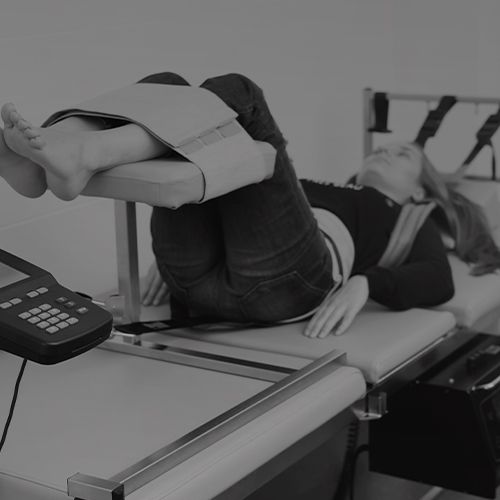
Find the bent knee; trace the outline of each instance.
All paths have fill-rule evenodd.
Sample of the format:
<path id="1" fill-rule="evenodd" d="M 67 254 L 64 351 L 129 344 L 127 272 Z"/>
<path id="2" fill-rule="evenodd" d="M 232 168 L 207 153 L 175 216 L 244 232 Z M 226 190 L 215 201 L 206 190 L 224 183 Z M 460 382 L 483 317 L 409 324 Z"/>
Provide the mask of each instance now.
<path id="1" fill-rule="evenodd" d="M 147 76 L 138 81 L 137 83 L 153 83 L 171 85 L 190 85 L 182 76 L 172 72 L 161 72 L 159 73 L 155 73 Z"/>
<path id="2" fill-rule="evenodd" d="M 201 86 L 211 90 L 218 89 L 229 89 L 237 95 L 262 95 L 262 90 L 255 82 L 245 75 L 238 73 L 230 73 L 222 75 L 208 78 Z"/>

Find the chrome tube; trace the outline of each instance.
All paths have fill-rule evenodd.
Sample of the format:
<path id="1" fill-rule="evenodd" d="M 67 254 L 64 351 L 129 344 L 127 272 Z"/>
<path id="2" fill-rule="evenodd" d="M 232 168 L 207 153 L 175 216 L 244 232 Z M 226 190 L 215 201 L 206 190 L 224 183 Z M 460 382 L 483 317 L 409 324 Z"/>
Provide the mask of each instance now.
<path id="1" fill-rule="evenodd" d="M 138 266 L 137 227 L 135 203 L 115 200 L 115 226 L 117 257 L 117 263 L 119 294 L 124 297 L 124 314 L 127 322 L 132 322 L 139 321 L 140 309 L 139 275 Z"/>
<path id="2" fill-rule="evenodd" d="M 82 474 L 76 474 L 68 479 L 68 496 L 88 500 L 123 500 L 126 496 L 160 476 L 186 460 L 287 400 L 338 369 L 341 365 L 335 362 L 344 354 L 340 351 L 334 350 L 274 384 L 252 397 L 150 455 L 110 478 L 106 480 Z"/>

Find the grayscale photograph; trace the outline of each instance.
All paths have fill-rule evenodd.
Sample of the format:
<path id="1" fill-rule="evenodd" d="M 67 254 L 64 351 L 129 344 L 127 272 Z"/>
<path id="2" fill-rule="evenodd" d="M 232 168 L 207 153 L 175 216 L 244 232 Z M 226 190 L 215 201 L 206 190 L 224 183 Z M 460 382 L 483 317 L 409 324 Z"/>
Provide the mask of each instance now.
<path id="1" fill-rule="evenodd" d="M 0 0 L 0 500 L 500 500 L 500 180 L 496 159 L 500 144 L 500 1 L 486 0 Z"/>

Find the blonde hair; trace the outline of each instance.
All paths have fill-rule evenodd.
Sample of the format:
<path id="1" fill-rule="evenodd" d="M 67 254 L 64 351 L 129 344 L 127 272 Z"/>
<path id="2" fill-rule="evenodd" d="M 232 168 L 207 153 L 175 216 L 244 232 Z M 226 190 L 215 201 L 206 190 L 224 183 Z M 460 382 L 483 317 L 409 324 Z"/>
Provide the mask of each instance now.
<path id="1" fill-rule="evenodd" d="M 439 173 L 421 147 L 414 143 L 410 144 L 420 153 L 422 170 L 420 179 L 428 199 L 434 201 L 439 208 L 433 212 L 433 217 L 442 230 L 446 231 L 453 239 L 455 243 L 455 252 L 460 259 L 471 265 L 471 274 L 477 276 L 493 272 L 500 268 L 500 250 L 495 242 L 487 219 L 482 207 L 472 201 L 457 190 L 457 185 L 463 177 L 456 175 L 450 175 Z"/>

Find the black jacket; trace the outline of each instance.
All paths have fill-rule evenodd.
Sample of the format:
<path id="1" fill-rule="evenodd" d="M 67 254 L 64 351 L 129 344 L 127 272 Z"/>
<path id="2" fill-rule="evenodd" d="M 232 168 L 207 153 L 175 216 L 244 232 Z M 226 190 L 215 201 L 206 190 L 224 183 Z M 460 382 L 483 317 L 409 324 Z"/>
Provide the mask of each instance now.
<path id="1" fill-rule="evenodd" d="M 383 268 L 377 265 L 388 244 L 390 236 L 398 217 L 401 206 L 373 188 L 350 184 L 342 185 L 305 180 L 300 180 L 311 206 L 328 210 L 336 214 L 343 222 L 353 238 L 355 249 L 355 257 L 351 275 L 364 275 L 368 279 L 370 298 L 392 309 L 402 310 L 414 307 L 425 307 L 438 305 L 452 298 L 454 294 L 453 280 L 449 263 L 438 227 L 431 217 L 426 220 L 416 237 L 414 244 L 405 263 L 394 269 Z"/>

